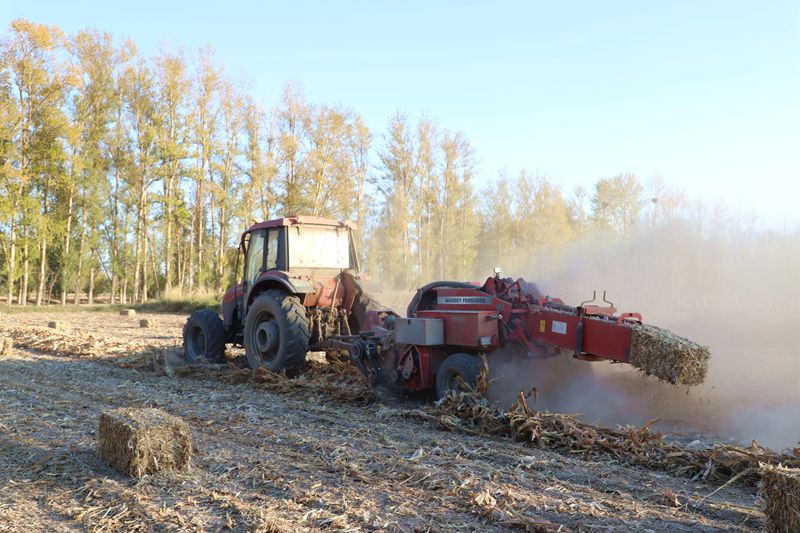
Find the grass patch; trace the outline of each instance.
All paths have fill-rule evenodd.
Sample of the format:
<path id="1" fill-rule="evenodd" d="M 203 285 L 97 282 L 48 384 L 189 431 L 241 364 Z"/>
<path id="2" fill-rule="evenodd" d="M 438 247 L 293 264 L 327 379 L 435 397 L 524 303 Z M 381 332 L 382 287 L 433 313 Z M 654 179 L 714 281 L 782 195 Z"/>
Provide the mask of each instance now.
<path id="1" fill-rule="evenodd" d="M 133 306 L 116 306 L 120 308 L 132 308 L 138 311 L 146 313 L 190 313 L 199 309 L 210 309 L 219 312 L 220 308 L 220 298 L 215 296 L 207 296 L 200 298 L 174 299 L 168 299 L 156 300 Z"/>
<path id="2" fill-rule="evenodd" d="M 0 312 L 10 314 L 35 312 L 50 313 L 103 312 L 117 312 L 122 309 L 134 309 L 138 312 L 147 313 L 184 313 L 188 314 L 199 309 L 210 309 L 219 312 L 221 298 L 215 295 L 211 296 L 176 298 L 167 298 L 134 305 L 128 304 L 116 304 L 112 305 L 106 304 L 84 305 L 61 305 L 56 303 L 40 306 L 29 304 L 25 306 L 12 305 L 14 306 L 0 305 Z"/>

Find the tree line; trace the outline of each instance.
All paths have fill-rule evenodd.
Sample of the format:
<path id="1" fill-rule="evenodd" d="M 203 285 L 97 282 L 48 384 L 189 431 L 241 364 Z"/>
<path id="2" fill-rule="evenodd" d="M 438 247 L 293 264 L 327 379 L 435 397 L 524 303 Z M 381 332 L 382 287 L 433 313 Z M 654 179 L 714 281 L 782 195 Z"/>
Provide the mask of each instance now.
<path id="1" fill-rule="evenodd" d="M 18 19 L 12 23 L 0 49 L 0 172 L 0 230 L 7 302 L 42 304 L 60 296 L 61 303 L 92 300 L 98 292 L 108 293 L 111 302 L 143 302 L 165 294 L 220 290 L 228 281 L 239 228 L 284 213 L 302 213 L 363 221 L 371 134 L 357 114 L 348 108 L 307 103 L 298 88 L 287 84 L 281 102 L 268 112 L 244 87 L 227 76 L 206 47 L 190 58 L 182 51 L 164 50 L 152 58 L 142 58 L 132 41 L 117 43 L 110 34 L 89 30 L 68 37 L 58 28 Z"/>
<path id="2" fill-rule="evenodd" d="M 132 41 L 116 41 L 110 34 L 88 29 L 69 36 L 56 27 L 15 19 L 0 43 L 0 285 L 8 304 L 93 303 L 100 296 L 111 303 L 136 303 L 166 296 L 220 291 L 233 280 L 238 234 L 253 222 L 294 213 L 356 221 L 362 265 L 371 277 L 393 288 L 410 289 L 433 279 L 469 279 L 486 274 L 498 263 L 510 272 L 563 261 L 565 246 L 598 235 L 627 236 L 681 217 L 698 222 L 692 231 L 701 236 L 714 216 L 657 177 L 644 184 L 630 173 L 599 179 L 589 191 L 580 187 L 566 194 L 549 176 L 524 170 L 511 177 L 504 172 L 484 186 L 479 185 L 475 151 L 465 135 L 443 128 L 426 116 L 414 122 L 400 113 L 390 118 L 387 130 L 376 136 L 353 108 L 308 102 L 299 88 L 287 83 L 280 100 L 267 108 L 244 84 L 228 76 L 207 47 L 193 54 L 165 48 L 153 57 L 143 58 Z"/>

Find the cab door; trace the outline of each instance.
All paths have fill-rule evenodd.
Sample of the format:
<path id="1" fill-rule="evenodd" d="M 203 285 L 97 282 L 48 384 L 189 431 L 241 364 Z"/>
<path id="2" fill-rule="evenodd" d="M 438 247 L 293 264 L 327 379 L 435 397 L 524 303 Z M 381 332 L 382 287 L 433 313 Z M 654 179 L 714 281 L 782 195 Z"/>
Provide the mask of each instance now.
<path id="1" fill-rule="evenodd" d="M 263 269 L 265 251 L 265 236 L 266 230 L 255 230 L 247 234 L 244 239 L 245 253 L 245 260 L 242 284 L 243 293 L 249 297 L 250 290 L 257 281 Z M 239 304 L 240 305 L 239 314 L 243 321 L 246 311 L 246 303 L 249 298 L 242 298 Z"/>

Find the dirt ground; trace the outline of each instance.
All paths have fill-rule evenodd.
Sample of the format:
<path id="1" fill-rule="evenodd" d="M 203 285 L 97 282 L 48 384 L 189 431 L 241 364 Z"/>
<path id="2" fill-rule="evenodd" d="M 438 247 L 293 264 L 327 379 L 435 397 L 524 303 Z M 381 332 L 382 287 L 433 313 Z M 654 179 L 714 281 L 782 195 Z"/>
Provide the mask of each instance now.
<path id="1" fill-rule="evenodd" d="M 760 530 L 764 525 L 762 502 L 752 486 L 735 483 L 712 494 L 721 486 L 609 460 L 586 460 L 578 454 L 556 453 L 502 438 L 445 431 L 408 413 L 420 407 L 419 402 L 373 402 L 356 394 L 340 396 L 314 376 L 276 382 L 231 384 L 222 368 L 186 375 L 155 371 L 142 360 L 170 357 L 170 348 L 179 346 L 183 315 L 156 315 L 124 317 L 109 313 L 42 313 L 0 314 L 0 335 L 13 339 L 15 348 L 0 357 L 0 531 L 148 531 L 152 530 L 245 531 L 665 531 Z M 121 406 L 155 406 L 182 418 L 192 427 L 193 455 L 190 471 L 129 479 L 103 464 L 95 454 L 96 430 L 100 411 Z M 141 317 L 156 320 L 155 328 L 139 328 Z M 59 320 L 62 330 L 46 329 L 47 320 Z M 344 387 L 354 386 L 331 372 L 329 377 Z"/>

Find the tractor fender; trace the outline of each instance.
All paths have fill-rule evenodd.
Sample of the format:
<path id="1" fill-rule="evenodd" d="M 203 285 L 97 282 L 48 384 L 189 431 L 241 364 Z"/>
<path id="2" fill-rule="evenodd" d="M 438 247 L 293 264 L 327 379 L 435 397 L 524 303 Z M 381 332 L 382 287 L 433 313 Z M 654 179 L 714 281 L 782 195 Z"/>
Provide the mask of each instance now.
<path id="1" fill-rule="evenodd" d="M 299 279 L 290 279 L 287 273 L 279 271 L 277 272 L 272 271 L 261 275 L 255 284 L 249 289 L 247 299 L 248 305 L 252 302 L 257 295 L 269 289 L 278 289 L 294 295 L 312 293 L 317 291 L 312 284 L 305 280 Z"/>
<path id="2" fill-rule="evenodd" d="M 241 283 L 239 283 L 227 290 L 223 295 L 220 310 L 225 328 L 229 331 L 234 328 L 235 317 L 242 297 L 244 296 L 243 291 L 243 287 Z"/>

